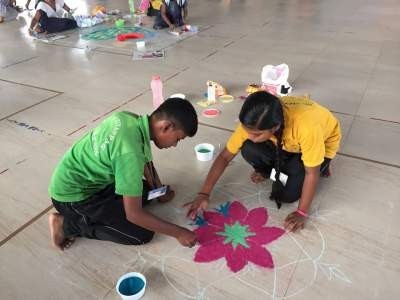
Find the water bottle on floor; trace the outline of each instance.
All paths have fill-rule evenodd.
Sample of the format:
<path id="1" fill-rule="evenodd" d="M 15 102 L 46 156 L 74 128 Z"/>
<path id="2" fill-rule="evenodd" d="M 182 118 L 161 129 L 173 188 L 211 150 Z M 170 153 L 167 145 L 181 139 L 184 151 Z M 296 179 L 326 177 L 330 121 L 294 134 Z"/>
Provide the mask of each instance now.
<path id="1" fill-rule="evenodd" d="M 132 16 L 135 14 L 134 1 L 135 0 L 128 0 L 128 2 L 130 13 Z"/>
<path id="2" fill-rule="evenodd" d="M 163 94 L 163 85 L 159 75 L 155 75 L 153 77 L 152 75 L 151 86 L 151 87 L 153 95 L 153 106 L 154 110 L 158 108 L 164 101 Z"/>

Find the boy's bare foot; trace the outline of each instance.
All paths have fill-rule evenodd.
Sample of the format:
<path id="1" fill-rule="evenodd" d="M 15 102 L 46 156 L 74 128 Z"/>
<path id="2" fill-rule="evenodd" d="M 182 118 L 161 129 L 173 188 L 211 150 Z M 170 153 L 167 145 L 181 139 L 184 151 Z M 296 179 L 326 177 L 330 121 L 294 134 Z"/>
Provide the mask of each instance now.
<path id="1" fill-rule="evenodd" d="M 250 178 L 253 183 L 258 183 L 262 182 L 266 180 L 266 178 L 259 173 L 255 171 L 251 174 Z"/>
<path id="2" fill-rule="evenodd" d="M 63 251 L 65 249 L 69 248 L 72 244 L 74 242 L 74 238 L 66 238 L 64 234 L 63 228 L 63 224 L 64 218 L 61 214 L 57 213 L 51 213 L 48 218 L 50 231 L 51 239 L 52 246 Z"/>

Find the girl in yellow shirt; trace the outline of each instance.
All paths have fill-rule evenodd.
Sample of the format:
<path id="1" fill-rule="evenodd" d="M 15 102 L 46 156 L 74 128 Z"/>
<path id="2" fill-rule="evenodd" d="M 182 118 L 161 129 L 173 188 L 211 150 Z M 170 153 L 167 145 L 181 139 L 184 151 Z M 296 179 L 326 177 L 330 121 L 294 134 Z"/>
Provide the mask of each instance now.
<path id="1" fill-rule="evenodd" d="M 298 209 L 287 216 L 284 226 L 287 230 L 294 231 L 303 228 L 315 193 L 317 183 L 320 176 L 330 177 L 330 161 L 336 154 L 340 145 L 341 133 L 339 123 L 330 111 L 306 97 L 284 97 L 280 99 L 264 91 L 259 91 L 248 96 L 239 114 L 240 123 L 228 141 L 226 146 L 214 162 L 209 172 L 201 190 L 195 200 L 186 204 L 189 208 L 187 216 L 194 218 L 199 211 L 207 207 L 211 191 L 229 163 L 239 151 L 247 162 L 253 166 L 254 171 L 250 179 L 257 184 L 269 177 L 274 168 L 275 174 L 270 199 L 275 200 L 279 209 L 283 201 L 289 203 L 299 200 Z M 282 179 L 281 172 L 288 176 L 285 184 Z"/>

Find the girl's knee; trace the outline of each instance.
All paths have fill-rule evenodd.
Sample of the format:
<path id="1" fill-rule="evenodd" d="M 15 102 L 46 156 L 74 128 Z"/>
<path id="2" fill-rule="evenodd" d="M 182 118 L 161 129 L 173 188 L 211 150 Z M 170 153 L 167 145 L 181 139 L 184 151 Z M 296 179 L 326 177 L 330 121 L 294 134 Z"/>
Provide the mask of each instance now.
<path id="1" fill-rule="evenodd" d="M 259 150 L 256 144 L 248 140 L 246 141 L 245 141 L 241 149 L 241 153 L 243 157 L 246 161 L 251 161 L 255 158 L 254 157 L 258 155 L 260 151 Z"/>
<path id="2" fill-rule="evenodd" d="M 281 200 L 281 202 L 288 203 L 292 203 L 298 201 L 301 196 L 301 191 L 299 192 L 292 192 L 284 191 Z"/>

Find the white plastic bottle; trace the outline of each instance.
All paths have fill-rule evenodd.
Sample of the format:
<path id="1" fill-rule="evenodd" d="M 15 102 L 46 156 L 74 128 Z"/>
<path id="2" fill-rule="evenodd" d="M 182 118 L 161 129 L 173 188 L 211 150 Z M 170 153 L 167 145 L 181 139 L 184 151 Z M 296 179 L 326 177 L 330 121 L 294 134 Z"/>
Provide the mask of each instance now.
<path id="1" fill-rule="evenodd" d="M 207 83 L 207 100 L 208 104 L 212 104 L 216 103 L 216 87 L 214 83 L 210 81 L 208 82 Z"/>
<path id="2" fill-rule="evenodd" d="M 154 75 L 153 77 L 152 75 L 151 86 L 153 97 L 153 108 L 156 109 L 164 102 L 163 91 L 163 85 L 159 75 Z"/>

